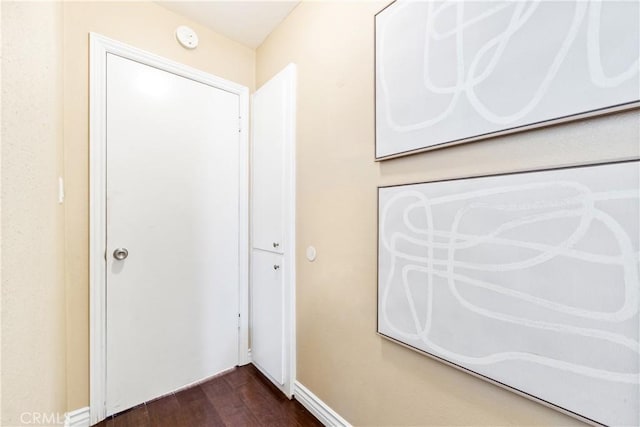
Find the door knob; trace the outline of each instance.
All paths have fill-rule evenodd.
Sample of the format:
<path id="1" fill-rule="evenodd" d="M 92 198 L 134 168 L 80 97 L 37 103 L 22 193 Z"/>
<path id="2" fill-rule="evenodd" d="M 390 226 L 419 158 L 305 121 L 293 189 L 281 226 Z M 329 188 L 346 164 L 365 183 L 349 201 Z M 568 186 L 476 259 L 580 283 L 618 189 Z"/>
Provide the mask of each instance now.
<path id="1" fill-rule="evenodd" d="M 279 265 L 275 265 L 273 266 L 274 270 L 277 270 L 281 267 Z"/>
<path id="2" fill-rule="evenodd" d="M 280 245 L 279 243 L 275 242 L 274 241 L 273 246 L 274 248 L 278 248 Z"/>
<path id="3" fill-rule="evenodd" d="M 121 260 L 119 261 L 126 259 L 128 256 L 128 250 L 125 248 L 116 248 L 113 253 L 113 257 L 117 260 Z"/>

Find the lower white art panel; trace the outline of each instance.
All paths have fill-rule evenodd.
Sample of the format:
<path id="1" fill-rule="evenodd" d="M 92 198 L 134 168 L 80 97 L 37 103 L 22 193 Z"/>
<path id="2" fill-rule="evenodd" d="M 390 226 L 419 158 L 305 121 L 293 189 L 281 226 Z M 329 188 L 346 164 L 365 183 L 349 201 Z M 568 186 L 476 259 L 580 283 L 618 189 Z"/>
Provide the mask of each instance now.
<path id="1" fill-rule="evenodd" d="M 639 195 L 640 163 L 635 161 L 379 188 L 378 330 L 381 334 L 591 421 L 608 425 L 640 425 L 639 292 Z"/>

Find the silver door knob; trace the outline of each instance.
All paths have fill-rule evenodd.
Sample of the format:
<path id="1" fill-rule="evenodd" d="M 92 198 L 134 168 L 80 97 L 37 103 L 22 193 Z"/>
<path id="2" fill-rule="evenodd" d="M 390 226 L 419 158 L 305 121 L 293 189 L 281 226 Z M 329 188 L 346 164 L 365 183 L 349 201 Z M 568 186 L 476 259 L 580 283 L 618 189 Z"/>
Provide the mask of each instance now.
<path id="1" fill-rule="evenodd" d="M 128 256 L 128 250 L 125 248 L 116 248 L 113 253 L 113 257 L 117 260 L 121 260 L 119 261 L 126 259 Z"/>
<path id="2" fill-rule="evenodd" d="M 274 248 L 278 248 L 280 245 L 279 243 L 275 242 L 274 241 L 273 246 Z"/>
<path id="3" fill-rule="evenodd" d="M 274 270 L 277 270 L 281 267 L 279 265 L 275 265 L 273 266 Z"/>

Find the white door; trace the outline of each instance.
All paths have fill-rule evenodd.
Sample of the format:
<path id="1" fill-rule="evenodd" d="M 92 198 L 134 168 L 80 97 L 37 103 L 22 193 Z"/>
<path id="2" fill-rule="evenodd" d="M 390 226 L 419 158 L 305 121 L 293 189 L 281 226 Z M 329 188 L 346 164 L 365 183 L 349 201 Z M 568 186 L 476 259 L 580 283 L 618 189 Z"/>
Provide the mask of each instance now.
<path id="1" fill-rule="evenodd" d="M 106 398 L 107 416 L 119 412 L 235 366 L 238 360 L 239 224 L 239 96 L 219 89 L 108 53 L 107 58 L 107 276 L 106 280 L 107 320 Z M 114 259 L 120 248 L 129 252 L 125 259 Z"/>
<path id="2" fill-rule="evenodd" d="M 296 68 L 292 63 L 256 91 L 253 98 L 252 215 L 251 314 L 251 351 L 253 363 L 287 395 L 291 397 L 295 375 L 295 315 L 294 310 L 295 268 L 295 96 Z"/>
<path id="3" fill-rule="evenodd" d="M 283 348 L 285 344 L 284 337 L 285 332 L 284 325 L 284 289 L 283 272 L 286 267 L 283 262 L 283 255 L 271 252 L 253 249 L 252 254 L 252 285 L 252 358 L 254 363 L 275 382 L 280 386 L 284 385 L 284 377 L 285 361 Z"/>
<path id="4" fill-rule="evenodd" d="M 284 249 L 283 235 L 284 219 L 284 185 L 285 159 L 284 144 L 287 134 L 287 129 L 285 121 L 285 107 L 286 83 L 282 77 L 270 81 L 257 90 L 253 97 L 253 123 L 252 204 L 252 246 L 259 249 L 282 253 Z"/>

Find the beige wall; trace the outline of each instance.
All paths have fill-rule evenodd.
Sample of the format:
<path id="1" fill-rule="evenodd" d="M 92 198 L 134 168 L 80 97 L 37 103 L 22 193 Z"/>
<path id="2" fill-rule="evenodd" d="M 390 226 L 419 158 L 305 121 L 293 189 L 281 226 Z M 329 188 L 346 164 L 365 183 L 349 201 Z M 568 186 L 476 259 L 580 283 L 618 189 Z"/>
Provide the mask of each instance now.
<path id="1" fill-rule="evenodd" d="M 2 2 L 2 218 L 1 223 L 2 245 L 2 390 L 2 426 L 12 426 L 33 420 L 33 412 L 51 417 L 62 416 L 66 409 L 65 372 L 65 296 L 64 283 L 63 210 L 57 199 L 58 177 L 62 169 L 62 11 L 60 4 L 49 3 Z"/>
<path id="2" fill-rule="evenodd" d="M 2 425 L 17 425 L 20 412 L 60 412 L 89 405 L 88 305 L 88 31 L 96 32 L 254 88 L 254 67 L 260 85 L 291 61 L 299 65 L 298 152 L 298 379 L 355 425 L 494 424 L 570 424 L 569 418 L 389 342 L 375 335 L 376 277 L 376 185 L 381 185 L 639 156 L 639 115 L 636 111 L 484 141 L 380 163 L 373 162 L 373 15 L 384 3 L 302 3 L 256 52 L 235 43 L 152 3 L 2 3 L 2 224 Z M 197 30 L 202 44 L 195 52 L 182 49 L 174 40 L 173 31 L 178 24 L 188 24 Z M 57 177 L 63 170 L 68 190 L 64 210 L 57 202 Z M 312 264 L 304 261 L 303 250 L 309 243 L 318 247 L 318 260 Z"/>
<path id="3" fill-rule="evenodd" d="M 67 363 L 68 409 L 72 410 L 89 405 L 89 336 L 88 239 L 89 197 L 88 157 L 89 153 L 88 134 L 88 32 L 95 32 L 236 82 L 254 89 L 255 51 L 221 36 L 151 2 L 70 2 L 64 4 L 64 93 L 65 171 L 67 186 L 66 213 L 66 271 L 68 311 L 67 320 Z M 177 43 L 174 36 L 175 27 L 182 24 L 190 25 L 198 34 L 201 43 L 196 50 L 186 50 Z"/>
<path id="4" fill-rule="evenodd" d="M 297 302 L 298 380 L 355 425 L 557 425 L 574 423 L 573 419 L 376 336 L 376 186 L 384 184 L 403 183 L 639 156 L 639 115 L 636 111 L 513 135 L 378 163 L 374 163 L 373 48 L 374 15 L 385 3 L 361 2 L 302 2 L 257 51 L 257 86 L 261 85 L 289 62 L 298 63 L 297 220 L 298 225 Z M 309 245 L 317 246 L 318 258 L 313 264 L 306 261 L 303 250 Z"/>

